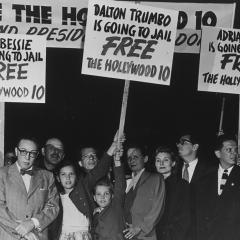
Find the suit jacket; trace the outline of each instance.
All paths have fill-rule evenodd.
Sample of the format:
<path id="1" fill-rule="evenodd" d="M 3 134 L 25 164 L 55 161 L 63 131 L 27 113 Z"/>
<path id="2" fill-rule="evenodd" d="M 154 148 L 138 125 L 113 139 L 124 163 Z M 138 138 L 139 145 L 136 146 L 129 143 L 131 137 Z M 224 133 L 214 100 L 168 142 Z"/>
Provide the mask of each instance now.
<path id="1" fill-rule="evenodd" d="M 198 184 L 196 188 L 197 213 L 196 217 L 197 231 L 197 240 L 235 240 L 240 239 L 240 230 L 239 226 L 240 220 L 240 166 L 234 166 L 228 178 L 225 186 L 221 195 L 218 195 L 218 168 L 216 167 L 214 171 L 208 175 L 200 182 Z"/>
<path id="2" fill-rule="evenodd" d="M 114 187 L 114 195 L 111 204 L 101 211 L 102 212 L 98 215 L 95 230 L 94 232 L 95 240 L 119 240 L 124 239 L 123 235 L 123 231 L 125 228 L 124 213 L 123 209 L 124 207 L 124 203 L 126 183 L 125 179 L 124 170 L 123 166 L 119 167 L 114 167 L 115 184 Z"/>
<path id="3" fill-rule="evenodd" d="M 95 205 L 92 195 L 92 191 L 97 181 L 106 175 L 110 167 L 112 158 L 106 152 L 98 163 L 96 167 L 83 176 L 80 176 L 77 184 L 69 195 L 70 198 L 79 211 L 85 215 L 89 219 L 90 223 L 90 231 L 92 231 L 92 226 L 93 212 Z M 60 202 L 60 211 L 58 216 L 56 220 L 51 224 L 50 229 L 51 227 L 50 235 L 51 235 L 49 239 L 59 239 L 61 232 L 62 228 L 63 212 L 61 201 Z"/>
<path id="4" fill-rule="evenodd" d="M 157 240 L 155 226 L 162 215 L 164 207 L 165 189 L 165 185 L 163 177 L 161 174 L 144 171 L 141 176 L 135 188 L 136 192 L 135 198 L 132 206 L 130 210 L 132 221 L 133 227 L 137 226 L 141 228 L 141 232 L 135 237 L 136 239 L 153 240 Z M 126 203 L 128 200 L 128 192 L 126 198 Z"/>
<path id="5" fill-rule="evenodd" d="M 58 202 L 59 198 L 55 184 L 53 175 L 47 171 L 34 168 L 34 174 L 31 178 L 29 191 L 27 192 L 23 181 L 16 164 L 0 169 L 0 239 L 8 240 L 19 239 L 19 236 L 15 230 L 15 228 L 19 225 L 18 221 L 28 220 L 32 218 L 38 219 L 40 226 L 40 231 L 33 230 L 40 240 L 48 240 L 48 234 L 47 227 L 57 216 L 59 209 Z"/>
<path id="6" fill-rule="evenodd" d="M 188 233 L 186 237 L 187 240 L 192 240 L 196 239 L 196 221 L 195 223 L 196 217 L 196 192 L 195 194 L 196 188 L 196 184 L 204 179 L 205 176 L 209 173 L 213 171 L 216 166 L 216 164 L 200 157 L 198 157 L 198 161 L 193 174 L 190 184 L 190 200 L 189 204 L 190 214 L 190 221 L 191 223 L 189 227 Z M 183 179 L 182 178 L 182 173 L 183 161 L 180 161 L 179 166 L 178 164 L 177 175 L 179 180 Z"/>
<path id="7" fill-rule="evenodd" d="M 165 207 L 163 215 L 156 227 L 157 235 L 157 239 L 162 240 L 185 240 L 190 224 L 189 193 L 189 185 L 186 181 L 181 179 L 177 179 L 176 175 L 172 175 L 165 179 L 166 193 L 165 203 Z"/>

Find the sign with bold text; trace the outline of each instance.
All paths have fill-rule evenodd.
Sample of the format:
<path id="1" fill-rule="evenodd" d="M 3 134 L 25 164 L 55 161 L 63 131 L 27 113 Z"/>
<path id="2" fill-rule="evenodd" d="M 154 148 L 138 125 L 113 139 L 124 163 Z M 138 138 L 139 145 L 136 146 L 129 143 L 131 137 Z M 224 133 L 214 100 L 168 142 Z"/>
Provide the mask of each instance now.
<path id="1" fill-rule="evenodd" d="M 234 29 L 220 28 L 204 27 L 202 31 L 202 39 L 200 57 L 200 62 L 198 84 L 198 91 L 216 92 L 229 93 L 240 94 L 240 30 Z"/>
<path id="2" fill-rule="evenodd" d="M 86 35 L 82 67 L 82 73 L 92 75 L 129 80 L 134 80 L 144 82 L 166 85 L 170 85 L 171 72 L 177 24 L 178 11 L 168 10 L 140 5 L 131 3 L 102 0 L 90 0 L 88 7 L 88 18 L 86 30 Z"/>
<path id="3" fill-rule="evenodd" d="M 87 0 L 73 0 L 61 1 L 39 0 L 2 0 L 0 3 L 0 33 L 11 34 L 26 34 L 32 36 L 44 36 L 47 41 L 47 47 L 72 48 L 82 48 L 85 34 L 86 19 L 87 13 Z"/>
<path id="4" fill-rule="evenodd" d="M 40 103 L 45 103 L 45 86 L 46 64 L 46 41 L 44 37 L 23 35 L 17 34 L 18 35 L 10 34 L 1 34 L 0 37 L 0 102 L 17 102 Z"/>
<path id="5" fill-rule="evenodd" d="M 178 10 L 179 12 L 177 32 L 176 40 L 175 45 L 175 52 L 184 53 L 199 53 L 200 49 L 201 35 L 201 28 L 204 26 L 212 26 L 229 28 L 233 27 L 234 14 L 235 10 L 235 4 L 211 3 L 189 3 L 167 2 L 150 2 L 140 1 L 141 4 L 144 5 L 157 7 L 169 9 Z"/>

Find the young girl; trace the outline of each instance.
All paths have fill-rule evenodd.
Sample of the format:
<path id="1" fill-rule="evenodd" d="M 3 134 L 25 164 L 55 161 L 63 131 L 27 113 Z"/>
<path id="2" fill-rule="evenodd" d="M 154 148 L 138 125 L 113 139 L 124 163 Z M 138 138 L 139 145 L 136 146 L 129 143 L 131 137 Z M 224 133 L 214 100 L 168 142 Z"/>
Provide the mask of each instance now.
<path id="1" fill-rule="evenodd" d="M 57 178 L 61 185 L 60 194 L 60 212 L 58 217 L 59 219 L 57 224 L 59 225 L 58 235 L 56 239 L 63 240 L 86 240 L 91 239 L 89 231 L 89 220 L 84 214 L 80 212 L 76 206 L 72 201 L 69 196 L 69 195 L 76 185 L 78 179 L 76 173 L 76 169 L 73 163 L 64 160 L 60 166 L 59 165 Z"/>

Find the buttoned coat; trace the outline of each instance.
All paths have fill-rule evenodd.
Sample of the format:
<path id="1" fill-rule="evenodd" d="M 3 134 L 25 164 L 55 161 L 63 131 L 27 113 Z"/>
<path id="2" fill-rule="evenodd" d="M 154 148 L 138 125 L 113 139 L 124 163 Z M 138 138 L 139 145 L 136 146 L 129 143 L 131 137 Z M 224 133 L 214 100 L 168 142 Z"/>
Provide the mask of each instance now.
<path id="1" fill-rule="evenodd" d="M 9 240 L 20 239 L 20 237 L 15 230 L 20 221 L 28 220 L 32 218 L 36 218 L 40 224 L 38 231 L 34 230 L 34 233 L 38 236 L 39 240 L 48 240 L 47 229 L 48 226 L 57 216 L 59 209 L 58 203 L 59 197 L 55 186 L 53 174 L 45 170 L 37 169 L 34 168 L 34 175 L 31 177 L 29 191 L 27 191 L 22 178 L 16 164 L 17 163 L 0 169 L 0 239 L 5 240 Z"/>
<path id="2" fill-rule="evenodd" d="M 221 195 L 218 195 L 218 169 L 216 166 L 216 170 L 209 174 L 200 182 L 198 184 L 196 187 L 196 194 L 197 212 L 196 216 L 197 230 L 197 240 L 240 240 L 240 230 L 239 226 L 240 220 L 240 166 L 234 166 L 228 178 L 225 186 L 223 190 Z"/>
<path id="3" fill-rule="evenodd" d="M 161 174 L 144 171 L 141 176 L 136 186 L 136 194 L 132 206 L 130 210 L 132 221 L 133 227 L 141 227 L 141 232 L 134 238 L 138 239 L 149 240 L 157 240 L 156 233 L 156 225 L 162 215 L 164 208 L 165 189 L 165 185 L 163 177 Z M 126 196 L 126 201 L 128 201 L 128 192 Z"/>

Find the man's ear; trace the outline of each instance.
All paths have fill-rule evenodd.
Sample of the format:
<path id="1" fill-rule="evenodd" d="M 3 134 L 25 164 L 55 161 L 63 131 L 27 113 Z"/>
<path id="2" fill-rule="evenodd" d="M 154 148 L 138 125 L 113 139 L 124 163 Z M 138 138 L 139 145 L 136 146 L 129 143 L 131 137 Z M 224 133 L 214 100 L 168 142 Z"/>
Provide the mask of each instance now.
<path id="1" fill-rule="evenodd" d="M 220 151 L 219 150 L 215 150 L 214 152 L 217 158 L 220 158 Z"/>
<path id="2" fill-rule="evenodd" d="M 96 198 L 94 193 L 93 197 L 95 202 L 96 202 Z"/>
<path id="3" fill-rule="evenodd" d="M 15 154 L 17 157 L 18 150 L 16 146 L 15 149 Z"/>
<path id="4" fill-rule="evenodd" d="M 198 150 L 199 146 L 199 144 L 194 144 L 193 146 L 193 150 L 196 151 Z"/>
<path id="5" fill-rule="evenodd" d="M 148 156 L 145 156 L 144 159 L 144 163 L 148 162 L 148 158 L 149 160 Z"/>
<path id="6" fill-rule="evenodd" d="M 41 151 L 42 155 L 45 156 L 45 148 L 43 147 L 42 146 Z"/>
<path id="7" fill-rule="evenodd" d="M 60 183 L 60 179 L 58 175 L 57 174 L 56 178 L 59 183 Z"/>
<path id="8" fill-rule="evenodd" d="M 172 163 L 172 167 L 173 167 L 177 164 L 176 163 L 174 160 Z"/>
<path id="9" fill-rule="evenodd" d="M 80 167 L 84 167 L 83 166 L 81 159 L 78 163 Z"/>

